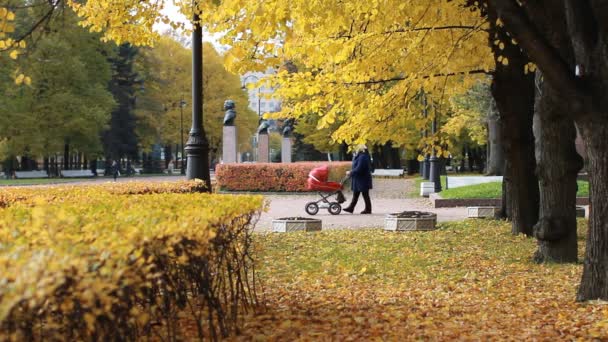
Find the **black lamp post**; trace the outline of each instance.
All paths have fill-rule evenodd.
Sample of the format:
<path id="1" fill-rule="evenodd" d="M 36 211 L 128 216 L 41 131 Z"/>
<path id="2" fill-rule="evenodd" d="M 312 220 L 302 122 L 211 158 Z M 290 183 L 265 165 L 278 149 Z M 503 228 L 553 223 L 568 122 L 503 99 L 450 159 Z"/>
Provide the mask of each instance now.
<path id="1" fill-rule="evenodd" d="M 181 154 L 181 174 L 184 175 L 185 173 L 185 160 L 184 155 L 185 157 L 184 148 L 183 126 L 183 110 L 186 105 L 187 105 L 186 101 L 182 98 L 179 103 L 180 107 L 180 140 L 181 146 L 180 150 Z"/>
<path id="2" fill-rule="evenodd" d="M 192 125 L 186 145 L 185 150 L 187 154 L 187 179 L 200 179 L 204 181 L 207 186 L 208 191 L 211 191 L 210 175 L 209 168 L 209 146 L 202 123 L 203 121 L 203 92 L 202 64 L 203 60 L 202 45 L 202 29 L 201 20 L 197 10 L 197 1 L 193 0 L 193 22 L 192 47 L 193 51 L 192 68 Z"/>
<path id="3" fill-rule="evenodd" d="M 434 182 L 434 189 L 436 193 L 441 192 L 442 190 L 441 182 L 440 177 L 440 172 L 441 164 L 439 159 L 436 155 L 435 150 L 433 150 L 432 154 L 429 160 L 430 168 L 430 181 Z M 432 123 L 432 133 L 436 135 L 437 127 L 437 122 L 435 117 Z"/>
<path id="4" fill-rule="evenodd" d="M 261 113 L 261 99 L 260 95 L 261 95 L 260 91 L 260 87 L 258 85 L 257 89 L 257 93 L 258 107 L 257 109 L 258 119 L 260 119 Z M 243 78 L 243 88 L 247 87 L 246 86 L 246 80 L 249 78 L 254 78 L 256 82 L 259 81 L 259 77 L 255 75 L 251 74 Z"/>

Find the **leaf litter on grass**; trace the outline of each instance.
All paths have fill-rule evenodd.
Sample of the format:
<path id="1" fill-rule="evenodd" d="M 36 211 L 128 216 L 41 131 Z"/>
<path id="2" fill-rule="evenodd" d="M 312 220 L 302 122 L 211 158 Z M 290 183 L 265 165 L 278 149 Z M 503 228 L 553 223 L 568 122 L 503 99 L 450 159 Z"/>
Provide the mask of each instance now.
<path id="1" fill-rule="evenodd" d="M 576 287 L 581 277 L 581 265 L 538 265 L 531 262 L 535 240 L 511 235 L 509 223 L 489 220 L 468 220 L 461 222 L 441 224 L 437 231 L 397 233 L 378 230 L 334 230 L 315 233 L 261 234 L 255 236 L 258 273 L 263 285 L 264 310 L 246 316 L 242 332 L 235 340 L 397 340 L 410 339 L 517 340 L 526 339 L 549 340 L 591 340 L 608 338 L 608 305 L 574 302 Z M 579 221 L 579 234 L 584 234 L 585 221 Z M 578 250 L 582 259 L 582 244 Z"/>

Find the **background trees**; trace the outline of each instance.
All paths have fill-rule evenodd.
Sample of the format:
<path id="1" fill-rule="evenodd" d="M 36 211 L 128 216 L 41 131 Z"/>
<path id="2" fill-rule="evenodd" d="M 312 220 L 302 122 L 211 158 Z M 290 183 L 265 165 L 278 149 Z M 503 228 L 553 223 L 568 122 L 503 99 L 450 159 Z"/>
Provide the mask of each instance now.
<path id="1" fill-rule="evenodd" d="M 78 26 L 78 19 L 65 1 L 50 2 L 39 0 L 31 2 L 14 0 L 0 10 L 0 61 L 0 87 L 5 95 L 0 102 L 0 139 L 5 156 L 11 162 L 15 156 L 28 156 L 34 159 L 43 156 L 57 160 L 56 156 L 63 155 L 64 168 L 88 167 L 84 160 L 105 156 L 106 160 L 138 160 L 141 151 L 150 151 L 153 145 L 160 144 L 166 149 L 167 163 L 179 148 L 174 146 L 180 141 L 180 100 L 190 90 L 190 50 L 169 37 L 162 39 L 156 48 L 143 49 L 127 43 L 121 45 L 100 41 L 101 36 Z M 240 141 L 239 150 L 245 151 L 251 148 L 250 138 L 257 125 L 257 116 L 247 109 L 247 98 L 238 77 L 226 72 L 219 55 L 209 44 L 205 47 L 204 86 L 206 124 L 210 129 L 212 155 L 221 147 L 221 127 L 224 99 L 233 98 L 237 103 Z M 183 125 L 186 139 L 190 125 L 190 115 L 185 115 Z M 20 38 L 32 40 L 35 44 L 20 43 Z M 22 164 L 24 168 L 37 167 L 33 162 Z"/>
<path id="2" fill-rule="evenodd" d="M 140 63 L 145 80 L 145 90 L 138 98 L 138 116 L 141 122 L 138 131 L 139 135 L 148 142 L 148 146 L 154 143 L 172 146 L 181 145 L 180 124 L 183 128 L 186 139 L 191 123 L 189 95 L 191 87 L 191 50 L 169 36 L 163 36 L 154 47 L 143 49 Z M 210 146 L 210 159 L 217 160 L 221 149 L 222 131 L 224 111 L 223 106 L 225 100 L 232 99 L 236 102 L 239 151 L 244 152 L 251 149 L 251 138 L 258 125 L 257 115 L 248 108 L 248 97 L 241 84 L 238 76 L 229 73 L 224 69 L 221 57 L 211 44 L 205 44 L 203 50 L 203 73 L 204 123 Z M 179 106 L 184 99 L 184 108 Z"/>
<path id="3" fill-rule="evenodd" d="M 105 57 L 106 49 L 99 40 L 99 36 L 77 26 L 75 16 L 67 11 L 63 13 L 56 13 L 62 20 L 48 25 L 46 34 L 25 50 L 18 60 L 11 63 L 10 56 L 0 55 L 0 63 L 5 69 L 0 76 L 0 88 L 3 95 L 0 105 L 0 138 L 4 139 L 8 153 L 7 158 L 11 159 L 17 156 L 35 157 L 42 156 L 52 158 L 68 144 L 76 146 L 77 154 L 92 156 L 99 154 L 102 150 L 99 135 L 109 119 L 108 115 L 115 102 L 106 87 L 111 75 L 110 66 Z M 14 77 L 15 73 L 26 74 L 33 80 L 24 86 L 15 86 Z M 23 30 L 29 26 L 36 17 L 29 17 L 20 19 L 18 30 Z"/>

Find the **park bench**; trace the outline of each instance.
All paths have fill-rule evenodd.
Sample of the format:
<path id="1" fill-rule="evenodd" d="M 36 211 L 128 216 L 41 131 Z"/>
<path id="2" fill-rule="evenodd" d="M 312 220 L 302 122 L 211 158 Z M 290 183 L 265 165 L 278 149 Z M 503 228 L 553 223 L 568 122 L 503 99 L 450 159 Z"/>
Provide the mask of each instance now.
<path id="1" fill-rule="evenodd" d="M 373 176 L 388 177 L 402 177 L 404 173 L 404 169 L 376 169 L 372 174 Z"/>
<path id="2" fill-rule="evenodd" d="M 84 178 L 93 177 L 95 176 L 91 170 L 62 170 L 61 173 L 61 177 L 66 178 Z"/>
<path id="3" fill-rule="evenodd" d="M 20 179 L 26 179 L 43 178 L 47 178 L 49 177 L 46 171 L 15 171 L 15 178 Z"/>

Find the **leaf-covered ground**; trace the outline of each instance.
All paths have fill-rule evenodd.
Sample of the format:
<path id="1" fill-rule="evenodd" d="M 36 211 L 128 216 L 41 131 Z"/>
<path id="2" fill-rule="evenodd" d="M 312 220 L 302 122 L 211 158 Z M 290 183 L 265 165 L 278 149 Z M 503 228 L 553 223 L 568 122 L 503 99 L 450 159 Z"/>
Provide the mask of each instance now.
<path id="1" fill-rule="evenodd" d="M 264 296 L 267 307 L 264 313 L 246 316 L 242 340 L 401 340 L 405 339 L 438 340 L 454 339 L 473 340 L 531 340 L 562 340 L 608 338 L 608 307 L 598 303 L 574 303 L 576 287 L 580 279 L 581 265 L 536 265 L 529 260 L 536 246 L 534 240 L 511 235 L 508 223 L 487 220 L 470 220 L 457 223 L 443 224 L 439 230 L 432 232 L 391 233 L 378 230 L 337 230 L 314 233 L 266 234 L 256 236 L 257 260 L 259 275 L 264 284 Z M 581 260 L 584 231 L 580 231 L 579 240 Z"/>

